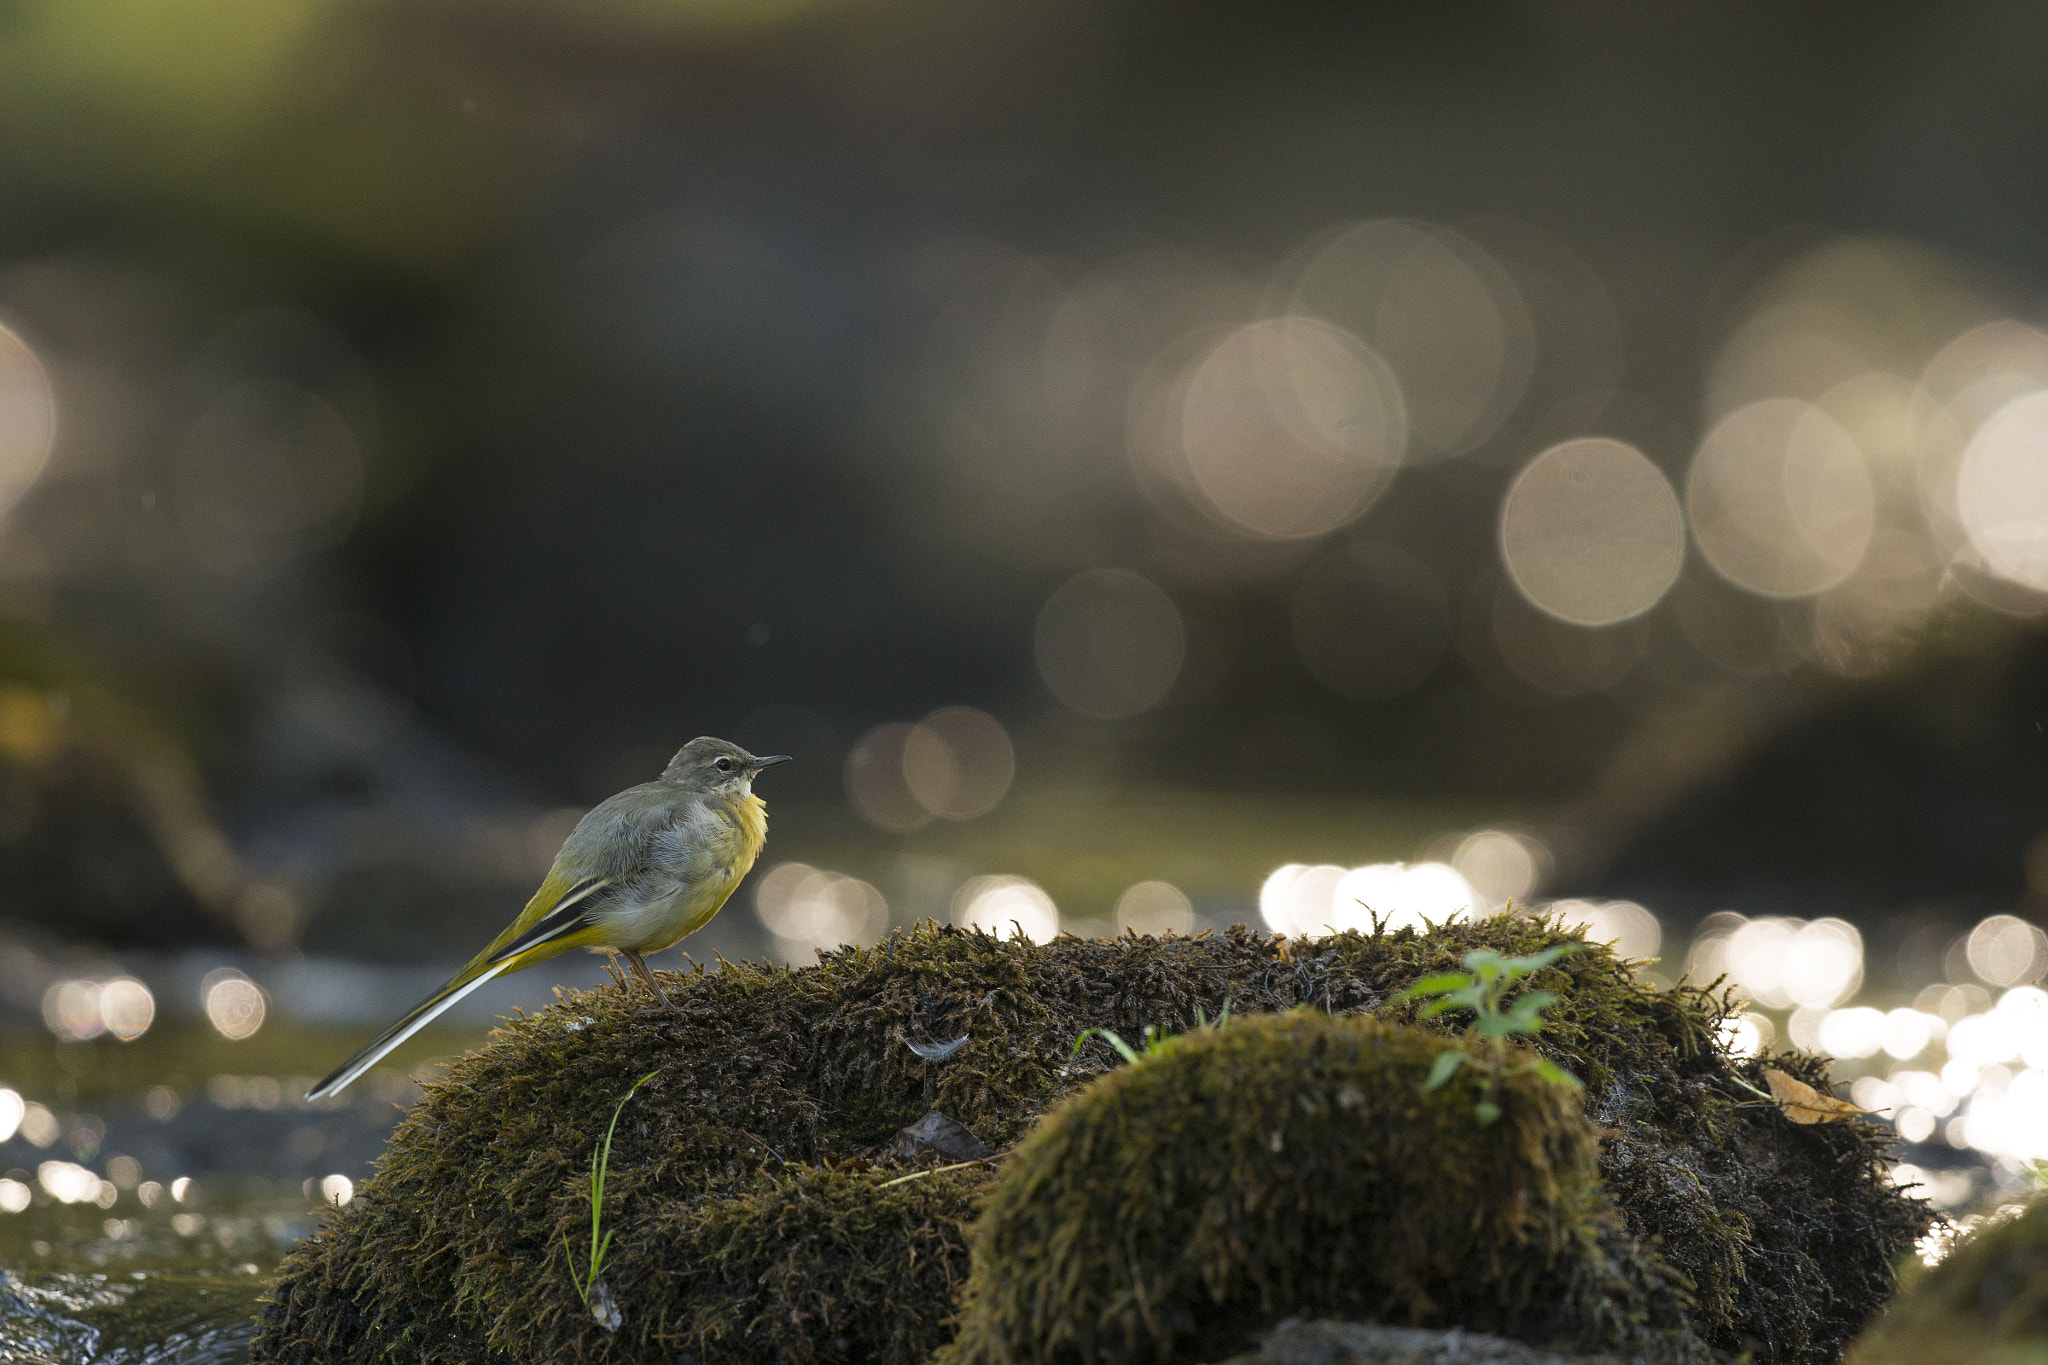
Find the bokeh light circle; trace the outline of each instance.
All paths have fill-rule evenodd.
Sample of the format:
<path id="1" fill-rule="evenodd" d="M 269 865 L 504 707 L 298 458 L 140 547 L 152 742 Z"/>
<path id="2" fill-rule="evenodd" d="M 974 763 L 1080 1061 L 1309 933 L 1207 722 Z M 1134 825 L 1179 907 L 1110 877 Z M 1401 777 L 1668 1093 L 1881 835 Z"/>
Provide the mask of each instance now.
<path id="1" fill-rule="evenodd" d="M 1525 392 L 1534 363 L 1533 331 L 1525 303 L 1510 276 L 1488 253 L 1463 235 L 1435 225 L 1391 218 L 1354 223 L 1309 243 L 1283 271 L 1271 303 L 1284 311 L 1326 319 L 1361 340 L 1388 369 L 1402 396 L 1406 426 L 1405 459 L 1426 463 L 1462 454 L 1489 438 Z"/>
<path id="2" fill-rule="evenodd" d="M 755 888 L 756 914 L 787 954 L 799 956 L 848 944 L 863 945 L 875 941 L 886 931 L 889 917 L 886 899 L 870 883 L 792 861 L 778 865 L 762 876 Z"/>
<path id="3" fill-rule="evenodd" d="M 142 1036 L 154 1021 L 156 1007 L 153 995 L 143 982 L 131 977 L 120 977 L 106 983 L 100 988 L 99 1012 L 108 1032 L 121 1041 L 132 1041 Z"/>
<path id="4" fill-rule="evenodd" d="M 1972 973 L 1992 986 L 2011 987 L 2032 984 L 2048 974 L 2048 934 L 2036 925 L 2012 915 L 1995 915 L 1985 919 L 1973 928 L 1965 940 L 1965 956 Z"/>
<path id="5" fill-rule="evenodd" d="M 1412 690 L 1428 676 L 1448 647 L 1451 636 L 1451 603 L 1433 571 L 1410 554 L 1389 545 L 1367 544 L 1337 548 L 1310 565 L 1297 584 L 1291 608 L 1292 635 L 1298 655 L 1315 679 L 1333 691 L 1358 700 L 1388 699 Z"/>
<path id="6" fill-rule="evenodd" d="M 1001 939 L 1021 935 L 1034 943 L 1048 942 L 1059 934 L 1059 914 L 1050 896 L 1037 884 L 1021 876 L 993 875 L 968 879 L 955 894 L 952 917 L 959 927 L 979 930 Z"/>
<path id="7" fill-rule="evenodd" d="M 109 1192 L 115 1192 L 111 1182 L 104 1182 L 88 1168 L 73 1162 L 50 1160 L 37 1165 L 37 1182 L 49 1196 L 65 1204 L 97 1202 L 101 1199 L 101 1187 L 103 1182 Z"/>
<path id="8" fill-rule="evenodd" d="M 1042 677 L 1055 696 L 1075 712 L 1097 719 L 1121 719 L 1151 708 L 1164 698 L 1178 676 L 1185 656 L 1185 633 L 1181 615 L 1171 598 L 1150 580 L 1129 570 L 1109 568 L 1085 571 L 1070 578 L 1052 593 L 1040 611 L 1035 630 L 1035 656 Z"/>
<path id="9" fill-rule="evenodd" d="M 226 1039 L 237 1041 L 253 1036 L 264 1023 L 267 1011 L 267 999 L 264 992 L 244 974 L 232 968 L 221 968 L 208 973 L 202 982 L 201 995 L 202 1006 L 210 1024 Z"/>
<path id="10" fill-rule="evenodd" d="M 1725 911 L 1709 917 L 1689 951 L 1689 976 L 1703 983 L 1726 971 L 1757 1003 L 1777 1010 L 1800 1006 L 1819 1011 L 1840 1004 L 1861 988 L 1865 955 L 1859 930 L 1841 919 L 1825 918 L 1809 923 L 1794 918 L 1762 917 L 1753 920 Z"/>
<path id="11" fill-rule="evenodd" d="M 1819 1050 L 1833 1057 L 1858 1059 L 1871 1057 L 1882 1050 L 1888 1019 L 1884 1012 L 1870 1007 L 1855 1007 L 1829 1011 L 1821 1020 L 1817 1031 Z"/>
<path id="12" fill-rule="evenodd" d="M 1259 899 L 1261 915 L 1272 931 L 1294 937 L 1313 937 L 1336 931 L 1372 931 L 1376 921 L 1381 928 L 1422 927 L 1425 921 L 1438 924 L 1469 917 L 1478 899 L 1472 887 L 1456 869 L 1439 861 L 1412 864 L 1384 863 L 1347 869 L 1341 866 L 1288 864 L 1274 871 L 1262 886 Z"/>
<path id="13" fill-rule="evenodd" d="M 70 979 L 54 983 L 46 989 L 42 1002 L 42 1014 L 46 1025 L 55 1037 L 71 1041 L 81 1041 L 97 1037 L 107 1030 L 101 1011 L 101 988 L 97 982 L 81 979 Z"/>
<path id="14" fill-rule="evenodd" d="M 1299 937 L 1324 934 L 1330 926 L 1333 893 L 1348 871 L 1344 867 L 1326 864 L 1320 865 L 1286 864 L 1272 872 L 1262 885 L 1259 897 L 1260 913 L 1268 928 L 1276 933 Z"/>
<path id="15" fill-rule="evenodd" d="M 1828 918 L 1810 923 L 1795 933 L 1782 969 L 1786 991 L 1795 1003 L 1814 1008 L 1829 1008 L 1849 998 L 1861 987 L 1863 975 L 1863 947 L 1860 932 L 1843 920 Z"/>
<path id="16" fill-rule="evenodd" d="M 1992 573 L 2036 591 L 2048 591 L 2048 391 L 2036 391 L 2005 404 L 1977 430 L 1964 451 L 1956 485 L 1957 513 L 1972 543 Z"/>
<path id="17" fill-rule="evenodd" d="M 1005 728 L 990 715 L 973 707 L 949 707 L 932 712 L 908 732 L 903 743 L 904 782 L 915 800 L 934 816 L 957 821 L 977 818 L 993 809 L 1008 791 L 1015 774 L 1015 752 Z"/>
<path id="18" fill-rule="evenodd" d="M 1463 876 L 1480 900 L 1495 908 L 1512 901 L 1523 901 L 1534 892 L 1546 871 L 1547 849 L 1529 836 L 1501 830 L 1479 830 L 1460 840 L 1449 862 Z"/>
<path id="19" fill-rule="evenodd" d="M 849 752 L 845 768 L 845 786 L 850 803 L 861 817 L 882 830 L 897 833 L 907 832 L 931 821 L 933 813 L 917 798 L 908 781 L 905 757 L 913 726 L 900 722 L 889 722 L 867 731 Z"/>
<path id="20" fill-rule="evenodd" d="M 1190 899 L 1177 887 L 1165 881 L 1152 880 L 1136 883 L 1121 894 L 1115 906 L 1115 918 L 1119 930 L 1148 936 L 1187 935 L 1194 929 L 1194 912 Z"/>
<path id="21" fill-rule="evenodd" d="M 1635 447 L 1610 438 L 1587 438 L 1564 442 L 1542 453 L 1519 474 L 1504 500 L 1500 525 L 1501 554 L 1510 578 L 1530 603 L 1555 618 L 1580 626 L 1607 626 L 1647 612 L 1669 591 L 1684 565 L 1685 526 L 1676 493 L 1661 471 Z"/>
<path id="22" fill-rule="evenodd" d="M 1192 484 L 1222 518 L 1244 533 L 1272 539 L 1297 539 L 1322 535 L 1358 517 L 1385 487 L 1400 462 L 1405 443 L 1405 420 L 1399 388 L 1383 361 L 1351 335 L 1327 323 L 1301 316 L 1254 321 L 1228 334 L 1204 355 L 1188 378 L 1181 402 L 1183 457 Z"/>
<path id="23" fill-rule="evenodd" d="M 1718 1029 L 1719 1042 L 1732 1057 L 1745 1058 L 1759 1055 L 1775 1038 L 1775 1028 L 1768 1017 L 1754 1012 L 1745 1012 L 1723 1020 Z"/>
<path id="24" fill-rule="evenodd" d="M 19 1127 L 19 1136 L 39 1148 L 47 1148 L 56 1142 L 62 1133 L 62 1126 L 52 1110 L 39 1102 L 27 1101 Z"/>
<path id="25" fill-rule="evenodd" d="M 1788 598 L 1817 594 L 1847 578 L 1860 565 L 1876 527 L 1876 495 L 1864 457 L 1854 441 L 1821 410 L 1798 400 L 1779 398 L 1752 403 L 1733 412 L 1714 427 L 1701 444 L 1688 477 L 1686 503 L 1696 542 L 1711 565 L 1727 580 L 1762 596 Z"/>
<path id="26" fill-rule="evenodd" d="M 1610 945 L 1616 956 L 1626 961 L 1647 961 L 1657 958 L 1662 942 L 1662 926 L 1653 913 L 1635 902 L 1580 900 L 1555 901 L 1546 910 L 1565 925 L 1583 929 L 1586 942 Z"/>
<path id="27" fill-rule="evenodd" d="M 44 471 L 54 441 L 57 418 L 55 398 L 48 374 L 34 351 L 14 332 L 0 324 L 0 514 L 12 507 Z"/>
<path id="28" fill-rule="evenodd" d="M 1412 928 L 1420 931 L 1431 925 L 1470 918 L 1479 899 L 1466 879 L 1449 864 L 1431 861 L 1412 864 L 1393 863 L 1375 864 L 1352 869 L 1333 887 L 1329 923 L 1333 929 L 1366 932 Z"/>
<path id="29" fill-rule="evenodd" d="M 2048 333 L 2012 319 L 1999 319 L 1970 328 L 1953 338 L 1927 363 L 1920 376 L 1920 385 L 1953 416 L 1954 421 L 1968 434 L 2012 400 L 2048 387 Z"/>
<path id="30" fill-rule="evenodd" d="M 1858 374 L 1872 370 L 1879 363 L 1857 321 L 1835 305 L 1808 300 L 1770 305 L 1741 322 L 1727 337 L 1705 376 L 1704 410 L 1711 418 L 1725 415 L 1752 401 L 1794 394 L 1811 398 Z"/>

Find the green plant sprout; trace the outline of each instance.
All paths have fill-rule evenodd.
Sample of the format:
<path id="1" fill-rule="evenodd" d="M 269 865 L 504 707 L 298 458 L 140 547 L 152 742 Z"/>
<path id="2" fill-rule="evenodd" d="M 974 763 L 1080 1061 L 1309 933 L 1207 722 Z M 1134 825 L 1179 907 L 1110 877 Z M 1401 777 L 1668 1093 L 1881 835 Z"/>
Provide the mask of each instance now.
<path id="1" fill-rule="evenodd" d="M 564 1231 L 562 1238 L 572 1283 L 591 1316 L 608 1331 L 615 1331 L 624 1319 L 609 1288 L 601 1278 L 602 1267 L 613 1233 L 604 1231 L 600 1240 L 603 1193 L 607 1177 L 612 1137 L 623 1109 L 640 1087 L 659 1073 L 652 1071 L 635 1082 L 617 1104 L 601 1146 L 593 1152 L 590 1180 L 591 1206 L 591 1247 L 587 1275 L 578 1275 L 576 1259 Z"/>
<path id="2" fill-rule="evenodd" d="M 1482 1125 L 1492 1124 L 1502 1113 L 1495 1097 L 1500 1077 L 1530 1070 L 1553 1084 L 1572 1089 L 1584 1089 L 1578 1078 L 1540 1055 L 1524 1066 L 1508 1065 L 1505 1043 L 1511 1036 L 1537 1037 L 1542 1027 L 1541 1012 L 1559 999 L 1552 991 L 1528 990 L 1504 1010 L 1505 997 L 1515 984 L 1569 954 L 1584 950 L 1581 943 L 1562 943 L 1528 956 L 1506 957 L 1492 950 L 1476 950 L 1463 956 L 1464 971 L 1444 972 L 1421 978 L 1395 999 L 1395 1004 L 1417 999 L 1430 999 L 1418 1014 L 1425 1020 L 1455 1009 L 1470 1009 L 1474 1016 L 1463 1037 L 1471 1045 L 1439 1053 L 1423 1088 L 1426 1093 L 1445 1085 L 1462 1065 L 1485 1073 L 1488 1082 L 1473 1112 Z"/>
<path id="3" fill-rule="evenodd" d="M 1115 1031 L 1106 1027 L 1093 1027 L 1083 1030 L 1078 1036 L 1070 1054 L 1070 1059 L 1077 1057 L 1089 1038 L 1099 1035 L 1115 1049 L 1126 1063 L 1135 1063 L 1142 1056 L 1155 1055 L 1164 1049 L 1176 1035 L 1166 1035 L 1157 1025 L 1148 1025 L 1144 1027 L 1142 1051 L 1135 1049 Z M 1230 1002 L 1227 997 L 1219 1016 L 1212 1022 L 1200 1006 L 1196 1007 L 1197 1029 L 1221 1028 L 1228 1024 L 1231 1008 Z"/>

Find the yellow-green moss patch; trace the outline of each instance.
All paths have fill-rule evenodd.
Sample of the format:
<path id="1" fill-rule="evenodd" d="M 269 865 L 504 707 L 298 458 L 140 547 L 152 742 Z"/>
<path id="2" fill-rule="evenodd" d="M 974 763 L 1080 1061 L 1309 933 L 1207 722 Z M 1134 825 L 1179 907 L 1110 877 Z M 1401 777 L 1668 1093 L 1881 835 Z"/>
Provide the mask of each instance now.
<path id="1" fill-rule="evenodd" d="M 1914 1276 L 1898 1300 L 1853 1347 L 1847 1359 L 1851 1365 L 2048 1365 L 2048 1198 L 2042 1198 L 2019 1213 L 1987 1222 L 1958 1244 L 1937 1265 Z"/>
<path id="2" fill-rule="evenodd" d="M 1524 1071 L 1506 1074 L 1491 1093 L 1503 1112 L 1489 1125 L 1473 1117 L 1483 1081 L 1470 1067 L 1433 1092 L 1423 1088 L 1434 1061 L 1458 1043 L 1425 1029 L 1304 1012 L 1253 1017 L 1190 1034 L 1098 1081 L 1058 1108 L 1016 1149 L 978 1227 L 961 1330 L 943 1365 L 1054 1365 L 1207 1359 L 1248 1347 L 1259 1328 L 1301 1313 L 1420 1326 L 1459 1325 L 1537 1343 L 1637 1351 L 1659 1358 L 1701 1357 L 1679 1310 L 1609 1208 L 1597 1169 L 1598 1137 L 1579 1111 L 1577 1093 Z"/>

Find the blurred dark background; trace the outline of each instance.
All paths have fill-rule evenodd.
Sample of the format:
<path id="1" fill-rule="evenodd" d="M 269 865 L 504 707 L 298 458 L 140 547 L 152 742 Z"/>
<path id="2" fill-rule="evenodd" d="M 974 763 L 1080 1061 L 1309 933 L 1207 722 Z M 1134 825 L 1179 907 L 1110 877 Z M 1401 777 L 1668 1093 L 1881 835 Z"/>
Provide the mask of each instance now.
<path id="1" fill-rule="evenodd" d="M 21 0 L 0 10 L 0 642 L 0 911 L 28 943 L 457 961 L 516 906 L 578 809 L 657 770 L 694 733 L 799 755 L 763 785 L 777 818 L 769 853 L 864 878 L 887 904 L 782 935 L 789 945 L 950 908 L 973 875 L 1028 875 L 1072 924 L 1115 926 L 1123 888 L 1151 877 L 1177 886 L 1194 924 L 1248 916 L 1275 865 L 1449 858 L 1483 894 L 1629 896 L 1680 927 L 1714 910 L 1846 918 L 1872 936 L 2039 911 L 2048 885 L 2044 643 L 2048 355 L 2042 308 L 2048 16 L 2023 5 L 1284 5 L 613 0 L 474 2 Z M 1492 887 L 1459 837 L 1498 826 L 1528 853 Z M 751 906 L 724 930 L 738 951 L 773 948 Z"/>

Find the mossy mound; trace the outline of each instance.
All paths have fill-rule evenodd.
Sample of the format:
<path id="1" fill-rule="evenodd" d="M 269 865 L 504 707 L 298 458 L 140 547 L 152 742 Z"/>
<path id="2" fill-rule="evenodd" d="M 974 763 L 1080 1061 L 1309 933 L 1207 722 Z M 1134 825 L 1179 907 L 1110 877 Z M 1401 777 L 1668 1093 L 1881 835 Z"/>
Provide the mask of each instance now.
<path id="1" fill-rule="evenodd" d="M 1486 1082 L 1469 1066 L 1433 1092 L 1423 1088 L 1439 1055 L 1460 1044 L 1428 1029 L 1306 1012 L 1250 1017 L 1184 1035 L 1091 1085 L 1050 1113 L 1015 1150 L 979 1224 L 959 1336 L 941 1365 L 1116 1365 L 1210 1358 L 1250 1346 L 1258 1330 L 1295 1313 L 1482 1330 L 1540 1344 L 1629 1351 L 1660 1360 L 1705 1356 L 1609 1206 L 1597 1168 L 1598 1136 L 1579 1111 L 1578 1093 L 1519 1068 L 1497 1081 L 1498 1121 L 1483 1125 L 1474 1116 Z"/>
<path id="2" fill-rule="evenodd" d="M 1245 930 L 1191 939 L 1060 940 L 1040 946 L 928 925 L 797 971 L 734 963 L 717 972 L 664 975 L 669 1007 L 638 987 L 592 990 L 502 1029 L 485 1049 L 456 1061 L 401 1123 L 377 1175 L 285 1264 L 255 1349 L 258 1362 L 421 1361 L 916 1361 L 949 1339 L 984 1167 L 881 1188 L 890 1172 L 824 1168 L 866 1156 L 935 1108 L 998 1150 L 1014 1144 L 1051 1105 L 1117 1065 L 1105 1042 L 1070 1055 L 1083 1028 L 1188 1030 L 1229 1003 L 1236 1018 L 1295 1008 L 1412 1022 L 1413 1010 L 1389 1002 L 1419 976 L 1452 968 L 1475 947 L 1526 955 L 1569 935 L 1526 918 L 1281 944 Z M 1541 1048 L 1587 1082 L 1586 1113 L 1604 1132 L 1600 1168 L 1630 1233 L 1695 1284 L 1694 1330 L 1725 1350 L 1754 1345 L 1759 1363 L 1830 1361 L 1892 1290 L 1891 1267 L 1927 1225 L 1925 1211 L 1882 1178 L 1885 1130 L 1861 1121 L 1798 1127 L 1744 1086 L 1764 1087 L 1758 1063 L 1734 1064 L 1714 1042 L 1723 1007 L 1703 992 L 1647 989 L 1604 949 L 1566 957 L 1531 983 L 1559 994 Z M 648 1070 L 659 1071 L 625 1109 L 615 1136 L 603 1217 L 615 1235 L 607 1274 L 625 1318 L 615 1334 L 598 1327 L 572 1289 L 563 1238 L 588 1251 L 588 1165 L 618 1099 Z M 806 1271 L 804 1243 L 838 1248 L 874 1273 Z M 737 1305 L 704 1288 L 722 1275 L 752 1296 Z M 1820 1079 L 1823 1062 L 1777 1059 L 1802 1079 Z"/>
<path id="3" fill-rule="evenodd" d="M 2048 1365 L 2048 1198 L 2037 1199 L 2020 1213 L 1981 1225 L 1935 1266 L 1912 1277 L 1901 1296 L 1854 1346 L 1847 1359 L 1854 1365 Z"/>

